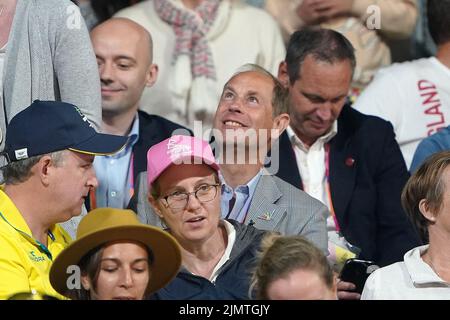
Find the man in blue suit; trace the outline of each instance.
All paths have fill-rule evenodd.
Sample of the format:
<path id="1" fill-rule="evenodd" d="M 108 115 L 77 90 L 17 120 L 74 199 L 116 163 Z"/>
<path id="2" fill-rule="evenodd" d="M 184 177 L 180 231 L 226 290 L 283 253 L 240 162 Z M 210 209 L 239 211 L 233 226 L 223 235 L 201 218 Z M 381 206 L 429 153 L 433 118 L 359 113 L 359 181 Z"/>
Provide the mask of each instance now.
<path id="1" fill-rule="evenodd" d="M 330 257 L 338 264 L 350 257 L 358 256 L 363 259 L 372 260 L 382 266 L 402 260 L 404 253 L 419 244 L 418 236 L 401 208 L 400 197 L 401 191 L 409 176 L 392 128 L 391 124 L 379 118 L 364 115 L 353 109 L 346 102 L 356 62 L 353 48 L 345 37 L 332 30 L 306 28 L 293 34 L 290 40 L 285 61 L 280 64 L 279 79 L 290 91 L 290 125 L 280 138 L 280 156 L 282 163 L 277 175 L 284 180 L 302 189 L 328 206 L 331 214 L 327 220 Z M 349 295 L 340 291 L 340 298 L 359 298 L 355 293 Z"/>

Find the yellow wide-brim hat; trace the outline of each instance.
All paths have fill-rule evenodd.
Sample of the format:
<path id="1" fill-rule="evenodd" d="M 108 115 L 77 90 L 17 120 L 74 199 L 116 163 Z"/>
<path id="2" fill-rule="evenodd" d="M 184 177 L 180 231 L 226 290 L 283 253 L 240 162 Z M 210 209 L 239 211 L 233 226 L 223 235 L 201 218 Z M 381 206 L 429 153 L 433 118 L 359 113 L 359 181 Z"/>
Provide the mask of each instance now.
<path id="1" fill-rule="evenodd" d="M 52 265 L 50 272 L 50 281 L 54 289 L 62 295 L 68 296 L 69 290 L 67 286 L 67 278 L 72 275 L 67 272 L 69 266 L 78 265 L 83 257 L 93 249 L 109 242 L 122 240 L 127 241 L 136 241 L 148 247 L 152 255 L 151 275 L 147 289 L 147 293 L 152 293 L 164 287 L 175 277 L 179 270 L 181 263 L 181 256 L 180 247 L 177 241 L 168 233 L 162 229 L 140 223 L 137 218 L 136 214 L 131 210 L 127 210 L 110 208 L 99 208 L 89 212 L 80 222 L 77 231 L 77 239 L 66 248 L 57 256 Z"/>

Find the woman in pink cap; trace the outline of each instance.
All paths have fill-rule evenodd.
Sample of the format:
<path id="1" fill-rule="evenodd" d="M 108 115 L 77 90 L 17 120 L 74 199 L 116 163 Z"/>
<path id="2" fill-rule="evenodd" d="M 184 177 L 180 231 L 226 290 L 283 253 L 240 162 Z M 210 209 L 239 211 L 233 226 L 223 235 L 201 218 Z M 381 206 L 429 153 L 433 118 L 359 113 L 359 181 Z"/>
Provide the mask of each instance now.
<path id="1" fill-rule="evenodd" d="M 205 141 L 190 136 L 172 136 L 172 137 L 152 147 L 148 152 L 148 177 L 149 191 L 148 198 L 153 208 L 169 232 L 181 244 L 182 267 L 175 279 L 153 296 L 157 299 L 249 299 L 250 272 L 262 239 L 267 232 L 232 221 L 221 220 L 219 168 L 216 163 L 209 144 Z"/>

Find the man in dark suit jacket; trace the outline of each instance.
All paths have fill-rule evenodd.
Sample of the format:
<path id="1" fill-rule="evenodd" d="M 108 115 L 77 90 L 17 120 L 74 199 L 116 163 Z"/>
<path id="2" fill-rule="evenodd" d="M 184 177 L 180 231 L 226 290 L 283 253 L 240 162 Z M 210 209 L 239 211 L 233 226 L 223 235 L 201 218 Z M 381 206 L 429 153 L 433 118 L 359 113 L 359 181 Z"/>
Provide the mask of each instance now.
<path id="1" fill-rule="evenodd" d="M 290 126 L 280 138 L 280 152 L 281 164 L 277 176 L 306 191 L 328 205 L 332 214 L 328 220 L 329 239 L 338 239 L 344 243 L 349 252 L 358 253 L 360 258 L 373 260 L 381 266 L 402 260 L 404 253 L 419 244 L 418 238 L 401 207 L 400 198 L 401 191 L 409 176 L 398 145 L 395 140 L 392 126 L 387 122 L 378 118 L 363 115 L 346 104 L 347 96 L 356 62 L 353 48 L 345 37 L 332 30 L 306 28 L 293 34 L 288 45 L 286 60 L 280 64 L 279 79 L 290 91 Z M 340 293 L 340 298 L 359 298 L 356 294 L 348 295 Z M 341 286 L 340 290 L 351 289 L 351 285 Z"/>
<path id="2" fill-rule="evenodd" d="M 345 105 L 338 119 L 338 132 L 334 138 L 330 140 L 330 186 L 332 203 L 343 235 L 347 241 L 361 249 L 360 258 L 374 261 L 383 266 L 395 262 L 402 260 L 404 253 L 417 242 L 417 238 L 401 208 L 400 199 L 401 191 L 409 176 L 398 146 L 396 142 L 391 124 L 379 118 L 365 115 L 353 109 L 349 105 Z M 280 154 L 282 154 L 282 163 L 277 174 L 280 178 L 302 189 L 302 182 L 292 145 L 286 132 L 280 138 Z"/>

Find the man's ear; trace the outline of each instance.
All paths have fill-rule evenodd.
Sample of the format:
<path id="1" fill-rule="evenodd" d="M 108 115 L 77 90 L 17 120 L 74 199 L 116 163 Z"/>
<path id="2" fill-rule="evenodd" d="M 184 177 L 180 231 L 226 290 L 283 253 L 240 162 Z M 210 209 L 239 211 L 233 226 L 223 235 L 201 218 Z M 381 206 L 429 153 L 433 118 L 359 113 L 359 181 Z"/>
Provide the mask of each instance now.
<path id="1" fill-rule="evenodd" d="M 54 170 L 55 166 L 50 155 L 43 155 L 36 165 L 35 164 L 31 171 L 35 174 L 39 176 L 41 180 L 44 185 L 48 185 L 49 183 L 49 178 L 53 168 Z"/>
<path id="2" fill-rule="evenodd" d="M 426 219 L 431 222 L 435 222 L 436 220 L 436 215 L 430 209 L 428 203 L 426 199 L 421 199 L 419 203 L 419 210 Z"/>
<path id="3" fill-rule="evenodd" d="M 275 136 L 271 136 L 272 139 L 277 139 L 284 131 L 288 126 L 290 121 L 290 117 L 287 113 L 283 113 L 274 118 L 273 123 L 273 129 L 275 129 L 276 133 L 276 135 Z"/>
<path id="4" fill-rule="evenodd" d="M 278 78 L 282 85 L 286 88 L 288 88 L 290 84 L 289 77 L 287 69 L 287 65 L 285 61 L 283 61 L 279 64 L 278 73 Z"/>
<path id="5" fill-rule="evenodd" d="M 149 67 L 148 71 L 147 69 L 146 82 L 146 87 L 152 87 L 157 80 L 159 69 L 158 65 L 156 64 L 151 64 Z"/>

